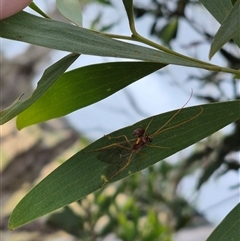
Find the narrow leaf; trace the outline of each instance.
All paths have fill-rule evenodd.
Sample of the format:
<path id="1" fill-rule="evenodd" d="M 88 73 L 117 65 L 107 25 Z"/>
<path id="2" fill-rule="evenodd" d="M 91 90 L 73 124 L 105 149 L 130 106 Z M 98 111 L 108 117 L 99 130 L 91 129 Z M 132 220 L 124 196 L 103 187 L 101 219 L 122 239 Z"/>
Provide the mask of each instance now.
<path id="1" fill-rule="evenodd" d="M 74 54 L 70 54 L 65 57 L 54 64 L 44 71 L 43 75 L 38 84 L 37 88 L 29 98 L 24 101 L 21 101 L 21 99 L 16 100 L 13 104 L 2 111 L 0 113 L 0 123 L 1 125 L 13 118 L 26 109 L 30 106 L 42 96 L 51 86 L 67 69 L 79 56 L 79 55 Z"/>
<path id="2" fill-rule="evenodd" d="M 80 2 L 79 0 L 56 0 L 56 5 L 58 9 L 64 17 L 77 25 L 77 26 L 81 27 L 82 25 L 82 13 L 81 9 Z"/>
<path id="3" fill-rule="evenodd" d="M 177 56 L 173 54 L 163 52 L 152 49 L 115 40 L 89 30 L 61 22 L 38 17 L 25 12 L 21 12 L 11 17 L 0 21 L 0 37 L 29 43 L 60 50 L 84 54 L 101 56 L 105 56 L 135 59 L 164 64 L 174 64 L 184 66 L 195 67 L 214 70 L 215 71 L 224 71 L 232 73 L 238 73 L 238 71 L 224 68 L 201 61 L 195 61 L 197 60 Z"/>
<path id="4" fill-rule="evenodd" d="M 61 76 L 48 90 L 47 92 L 32 105 L 18 116 L 17 123 L 18 128 L 21 129 L 27 126 L 62 116 L 66 115 L 81 108 L 85 107 L 109 96 L 139 79 L 165 66 L 159 63 L 137 62 L 115 62 L 111 63 L 98 64 L 87 66 L 70 71 Z"/>
<path id="5" fill-rule="evenodd" d="M 133 0 L 122 0 L 127 14 L 130 27 L 133 33 L 135 31 L 134 20 L 133 2 Z"/>
<path id="6" fill-rule="evenodd" d="M 222 1 L 216 0 L 210 0 L 212 1 L 206 0 L 199 0 L 204 6 L 212 15 L 219 23 L 222 23 L 224 19 L 228 14 L 230 11 L 232 7 L 231 1 L 229 0 L 220 0 Z"/>
<path id="7" fill-rule="evenodd" d="M 199 0 L 204 6 L 213 16 L 220 24 L 222 23 L 231 10 L 233 6 L 231 1 L 229 0 L 220 0 L 222 1 L 216 0 L 210 0 L 212 1 L 206 0 Z M 240 47 L 240 34 L 236 34 L 233 38 L 234 42 Z"/>
<path id="8" fill-rule="evenodd" d="M 239 240 L 240 234 L 240 204 L 237 204 L 229 213 L 224 219 L 217 227 L 212 233 L 207 240 L 208 241 L 234 241 Z"/>
<path id="9" fill-rule="evenodd" d="M 176 38 L 177 33 L 178 29 L 178 18 L 176 17 L 172 18 L 169 21 L 162 29 L 158 34 L 161 39 L 166 45 L 170 45 L 170 41 Z"/>
<path id="10" fill-rule="evenodd" d="M 238 37 L 240 36 L 240 0 L 238 0 L 232 8 L 228 15 L 227 16 L 222 23 L 221 26 L 215 36 L 211 45 L 209 56 L 210 60 L 214 54 L 226 43 L 235 36 Z"/>
<path id="11" fill-rule="evenodd" d="M 65 206 L 99 189 L 104 182 L 103 176 L 106 176 L 106 172 L 112 164 L 98 159 L 100 154 L 106 149 L 111 150 L 111 143 L 118 143 L 123 140 L 119 136 L 124 135 L 131 140 L 133 131 L 140 127 L 145 127 L 152 121 L 146 133 L 150 135 L 163 126 L 177 111 L 172 111 L 143 120 L 133 125 L 119 130 L 110 134 L 112 138 L 112 142 L 108 140 L 108 136 L 104 136 L 83 150 L 77 153 L 55 170 L 28 193 L 19 203 L 13 211 L 9 221 L 9 228 L 14 229 L 48 213 Z M 167 124 L 159 135 L 155 135 L 152 143 L 144 147 L 134 156 L 129 165 L 109 182 L 113 182 L 130 175 L 152 165 L 157 162 L 197 142 L 236 120 L 240 119 L 240 101 L 235 101 L 210 104 L 182 109 L 180 113 Z M 195 116 L 197 118 L 191 119 Z"/>
<path id="12" fill-rule="evenodd" d="M 29 6 L 30 8 L 39 14 L 46 18 L 50 19 L 50 17 L 43 12 L 34 2 L 31 2 Z"/>

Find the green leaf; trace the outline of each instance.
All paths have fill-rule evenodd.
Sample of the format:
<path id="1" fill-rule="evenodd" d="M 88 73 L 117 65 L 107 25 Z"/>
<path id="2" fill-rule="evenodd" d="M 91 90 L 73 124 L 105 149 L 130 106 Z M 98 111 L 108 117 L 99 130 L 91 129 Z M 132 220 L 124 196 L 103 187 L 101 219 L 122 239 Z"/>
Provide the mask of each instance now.
<path id="1" fill-rule="evenodd" d="M 102 176 L 106 174 L 107 169 L 114 164 L 114 158 L 112 164 L 107 163 L 98 159 L 98 155 L 104 152 L 103 148 L 110 150 L 112 149 L 105 146 L 111 143 L 106 136 L 104 136 L 83 150 L 77 153 L 55 170 L 30 191 L 19 203 L 13 211 L 9 221 L 9 228 L 14 229 L 50 212 L 67 205 L 99 189 L 104 182 Z M 197 142 L 236 120 L 240 119 L 240 100 L 227 102 L 210 104 L 182 109 L 180 113 L 165 126 L 160 135 L 155 136 L 152 143 L 142 148 L 134 157 L 131 161 L 130 165 L 112 179 L 111 182 L 121 179 L 152 165 L 157 162 Z M 125 135 L 131 139 L 133 131 L 140 127 L 146 127 L 152 118 L 152 121 L 147 131 L 150 135 L 164 125 L 177 111 L 172 111 L 143 120 L 133 125 L 119 130 L 110 134 L 111 138 Z M 111 141 L 120 142 L 122 138 L 116 138 Z M 158 148 L 155 146 L 168 147 L 164 149 Z M 194 116 L 196 118 L 190 121 Z"/>
<path id="2" fill-rule="evenodd" d="M 46 18 L 50 19 L 50 17 L 43 12 L 34 2 L 31 2 L 29 6 L 30 8 L 39 14 Z"/>
<path id="3" fill-rule="evenodd" d="M 141 60 L 158 63 L 167 64 L 172 64 L 209 69 L 216 71 L 224 71 L 238 74 L 240 71 L 224 68 L 201 61 L 178 56 L 149 48 L 118 41 L 86 29 L 77 27 L 75 26 L 57 21 L 41 18 L 25 12 L 21 12 L 11 17 L 0 21 L 0 37 L 29 43 L 55 49 L 77 53 L 92 55 L 126 58 Z"/>
<path id="4" fill-rule="evenodd" d="M 65 115 L 103 99 L 141 78 L 165 66 L 159 63 L 137 62 L 114 62 L 112 63 L 98 64 L 87 66 L 70 71 L 61 76 L 48 90 L 47 92 L 32 105 L 18 116 L 17 123 L 18 128 L 21 129 L 27 126 Z"/>
<path id="5" fill-rule="evenodd" d="M 78 54 L 69 54 L 45 70 L 42 77 L 38 83 L 38 84 L 37 88 L 29 98 L 24 101 L 21 101 L 20 98 L 16 100 L 13 104 L 2 111 L 0 113 L 0 124 L 2 125 L 22 112 L 30 106 L 42 96 L 44 95 L 44 94 L 53 84 L 67 69 L 79 56 Z"/>
<path id="6" fill-rule="evenodd" d="M 210 0 L 212 1 L 206 0 L 199 0 L 204 6 L 212 15 L 219 23 L 223 23 L 222 22 L 229 12 L 231 10 L 232 6 L 231 1 L 229 0 L 220 0 L 222 1 L 216 0 Z"/>
<path id="7" fill-rule="evenodd" d="M 222 23 L 232 9 L 233 7 L 231 0 L 220 0 L 222 1 L 216 0 L 210 0 L 212 1 L 206 0 L 199 0 L 204 6 L 213 16 L 220 24 Z M 240 34 L 236 34 L 233 39 L 236 44 L 240 47 Z M 237 17 L 238 19 L 238 16 Z"/>
<path id="8" fill-rule="evenodd" d="M 175 39 L 177 34 L 178 26 L 178 18 L 176 17 L 172 18 L 171 18 L 167 24 L 160 30 L 158 34 L 162 41 L 167 45 L 169 45 L 171 40 Z"/>
<path id="9" fill-rule="evenodd" d="M 58 9 L 64 17 L 77 25 L 77 26 L 81 27 L 82 25 L 82 13 L 81 9 L 80 2 L 79 0 L 56 0 L 56 5 Z"/>
<path id="10" fill-rule="evenodd" d="M 239 240 L 240 234 L 240 204 L 237 204 L 229 213 L 224 219 L 217 227 L 208 238 L 207 241 L 235 241 Z"/>
<path id="11" fill-rule="evenodd" d="M 131 29 L 134 34 L 136 30 L 135 29 L 134 17 L 133 4 L 133 0 L 122 0 L 127 14 L 130 27 L 130 29 Z"/>
<path id="12" fill-rule="evenodd" d="M 215 36 L 211 45 L 209 56 L 210 60 L 214 54 L 226 43 L 235 36 L 238 37 L 240 36 L 240 0 L 238 0 L 232 8 L 231 10 L 222 23 L 221 26 Z"/>

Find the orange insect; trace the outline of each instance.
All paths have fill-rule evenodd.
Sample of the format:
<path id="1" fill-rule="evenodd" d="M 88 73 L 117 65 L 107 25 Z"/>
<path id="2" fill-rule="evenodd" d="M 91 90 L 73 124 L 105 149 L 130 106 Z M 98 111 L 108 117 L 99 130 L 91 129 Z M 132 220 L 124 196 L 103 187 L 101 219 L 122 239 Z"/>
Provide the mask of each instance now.
<path id="1" fill-rule="evenodd" d="M 151 134 L 146 134 L 147 131 L 153 119 L 151 119 L 145 129 L 143 128 L 138 128 L 133 131 L 133 135 L 136 136 L 134 139 L 128 139 L 127 135 L 122 135 L 117 137 L 113 137 L 109 136 L 108 139 L 113 141 L 114 139 L 118 140 L 122 138 L 125 141 L 119 141 L 97 149 L 89 151 L 87 152 L 92 152 L 99 151 L 97 158 L 101 161 L 108 164 L 107 170 L 106 171 L 106 175 L 103 175 L 102 178 L 105 182 L 100 186 L 102 187 L 104 186 L 115 177 L 125 169 L 131 163 L 134 158 L 140 151 L 145 146 L 154 148 L 165 149 L 169 149 L 172 147 L 167 147 L 150 145 L 154 138 L 161 133 L 174 128 L 178 127 L 195 119 L 203 112 L 203 108 L 201 106 L 199 113 L 192 117 L 175 125 L 165 128 L 181 111 L 187 104 L 191 98 L 192 94 L 187 101 L 178 111 L 157 130 Z"/>

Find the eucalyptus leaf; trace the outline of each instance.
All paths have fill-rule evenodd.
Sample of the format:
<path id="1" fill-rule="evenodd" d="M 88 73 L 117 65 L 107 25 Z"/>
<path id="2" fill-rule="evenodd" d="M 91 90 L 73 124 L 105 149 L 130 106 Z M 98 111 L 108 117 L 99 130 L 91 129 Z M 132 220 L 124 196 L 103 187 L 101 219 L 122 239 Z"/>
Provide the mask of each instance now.
<path id="1" fill-rule="evenodd" d="M 154 164 L 155 163 L 203 139 L 236 120 L 240 119 L 240 100 L 196 106 L 182 109 L 180 113 L 168 122 L 176 113 L 176 111 L 169 112 L 146 119 L 128 127 L 119 130 L 101 138 L 86 148 L 80 151 L 73 156 L 56 169 L 29 192 L 19 203 L 12 212 L 9 222 L 9 228 L 14 229 L 48 213 L 82 198 L 91 193 L 99 189 L 104 182 L 104 177 L 110 164 L 98 159 L 99 154 L 106 149 L 111 149 L 110 145 L 114 146 L 113 143 L 119 145 L 120 141 L 124 141 L 123 134 L 131 140 L 133 131 L 140 127 L 144 128 L 152 121 L 146 133 L 150 135 L 167 123 L 159 134 L 154 136 L 153 142 L 142 148 L 134 156 L 129 165 L 113 178 L 109 182 L 113 182 L 128 176 Z M 109 142 L 109 136 L 111 136 L 113 142 Z"/>
<path id="2" fill-rule="evenodd" d="M 0 124 L 2 125 L 22 112 L 44 95 L 44 94 L 53 84 L 68 68 L 79 56 L 78 54 L 69 54 L 45 70 L 42 77 L 41 78 L 36 89 L 29 98 L 24 101 L 23 101 L 19 98 L 10 106 L 0 112 Z"/>
<path id="3" fill-rule="evenodd" d="M 157 63 L 139 62 L 113 62 L 109 63 L 97 64 L 83 67 L 70 71 L 61 76 L 44 94 L 44 95 L 35 102 L 17 117 L 17 125 L 19 129 L 21 129 L 27 126 L 62 116 L 66 115 L 81 108 L 85 107 L 109 96 L 139 79 L 165 66 L 165 65 Z M 45 89 L 45 86 L 41 87 Z"/>
<path id="4" fill-rule="evenodd" d="M 240 204 L 237 204 L 229 213 L 224 219 L 217 227 L 212 233 L 207 240 L 208 241 L 235 241 L 239 240 L 240 234 Z"/>
<path id="5" fill-rule="evenodd" d="M 132 31 L 135 31 L 134 20 L 133 2 L 133 0 L 122 0 L 127 14 L 129 22 L 130 27 Z"/>
<path id="6" fill-rule="evenodd" d="M 30 8 L 39 14 L 46 18 L 50 18 L 49 19 L 51 18 L 43 12 L 34 2 L 31 2 L 29 6 Z"/>
<path id="7" fill-rule="evenodd" d="M 161 39 L 166 45 L 170 45 L 170 41 L 176 38 L 177 33 L 178 29 L 178 23 L 179 21 L 177 17 L 173 17 L 175 18 L 171 18 L 167 24 L 160 30 L 158 34 Z"/>
<path id="8" fill-rule="evenodd" d="M 77 25 L 77 26 L 82 27 L 82 14 L 80 2 L 79 0 L 56 0 L 56 5 L 58 9 L 64 17 Z"/>
<path id="9" fill-rule="evenodd" d="M 179 56 L 174 54 L 156 50 L 115 40 L 87 29 L 81 28 L 61 22 L 38 17 L 25 12 L 21 12 L 11 17 L 0 21 L 0 37 L 29 43 L 46 47 L 75 53 L 92 55 L 134 59 L 139 60 L 143 60 L 148 62 L 152 62 L 166 64 L 174 64 L 184 66 L 194 67 L 212 70 L 213 71 L 222 71 L 239 74 L 239 71 L 214 65 L 187 57 L 183 56 Z"/>
<path id="10" fill-rule="evenodd" d="M 240 37 L 240 0 L 238 0 L 232 8 L 231 10 L 222 23 L 221 26 L 218 31 L 214 37 L 210 50 L 209 56 L 210 60 L 214 54 L 226 43 L 231 39 L 235 37 Z"/>
<path id="11" fill-rule="evenodd" d="M 206 0 L 199 0 L 204 6 L 212 15 L 217 21 L 221 24 L 232 9 L 233 7 L 232 1 L 230 0 L 220 0 L 222 1 L 216 0 L 210 0 L 212 1 Z M 236 34 L 233 38 L 234 42 L 240 47 L 240 34 Z"/>

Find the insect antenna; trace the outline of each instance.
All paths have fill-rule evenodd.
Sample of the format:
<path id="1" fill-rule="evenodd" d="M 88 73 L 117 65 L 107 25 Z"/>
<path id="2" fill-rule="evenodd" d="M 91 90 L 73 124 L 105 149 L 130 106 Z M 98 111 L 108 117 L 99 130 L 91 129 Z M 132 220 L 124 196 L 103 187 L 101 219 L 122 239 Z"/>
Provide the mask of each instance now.
<path id="1" fill-rule="evenodd" d="M 163 130 L 163 128 L 169 124 L 182 110 L 188 103 L 192 97 L 193 91 L 192 91 L 190 96 L 188 100 L 186 102 L 172 117 L 159 129 L 150 136 L 153 137 L 159 134 L 164 131 L 174 128 L 178 126 L 186 123 L 190 121 L 195 118 L 202 113 L 202 111 L 195 116 L 181 123 L 170 127 Z"/>

